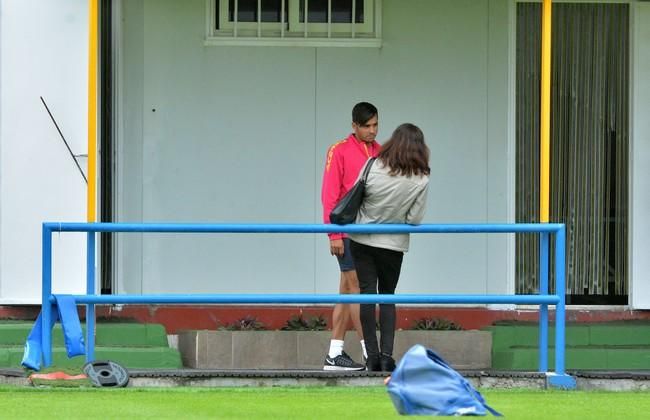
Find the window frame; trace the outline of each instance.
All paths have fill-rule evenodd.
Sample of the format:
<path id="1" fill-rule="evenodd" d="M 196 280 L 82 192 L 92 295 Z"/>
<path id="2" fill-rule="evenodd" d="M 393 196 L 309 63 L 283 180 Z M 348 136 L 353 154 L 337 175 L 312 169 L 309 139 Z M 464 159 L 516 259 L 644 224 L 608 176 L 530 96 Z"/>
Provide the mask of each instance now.
<path id="1" fill-rule="evenodd" d="M 285 0 L 286 13 L 288 17 L 287 22 L 243 22 L 237 22 L 236 27 L 233 21 L 228 21 L 229 0 L 206 0 L 206 12 L 205 21 L 206 29 L 205 46 L 289 46 L 320 47 L 363 47 L 378 48 L 382 47 L 381 30 L 381 15 L 382 7 L 381 0 L 364 0 L 364 23 L 308 23 L 305 31 L 305 24 L 299 21 L 300 0 Z M 219 8 L 219 22 L 217 22 L 217 8 Z M 283 21 L 285 16 L 281 13 Z"/>
<path id="2" fill-rule="evenodd" d="M 374 20 L 374 0 L 363 0 L 364 8 L 364 23 L 312 23 L 307 20 L 307 32 L 312 33 L 327 33 L 330 31 L 334 33 L 368 34 L 373 32 Z M 305 32 L 305 23 L 300 21 L 299 17 L 300 13 L 300 2 L 305 0 L 288 0 L 289 8 L 289 30 L 292 32 Z M 372 10 L 372 14 L 367 12 Z M 307 18 L 308 12 L 305 13 Z"/>
<path id="3" fill-rule="evenodd" d="M 226 31 L 234 31 L 235 27 L 234 21 L 230 21 L 228 18 L 229 14 L 229 0 L 218 0 L 219 16 L 219 30 L 216 25 L 217 24 L 215 12 L 216 12 L 216 0 L 212 9 L 214 24 L 212 27 L 213 32 Z M 237 22 L 237 29 L 245 31 L 257 31 L 259 26 L 262 31 L 275 31 L 280 32 L 282 29 L 282 25 L 288 25 L 288 22 L 281 22 Z M 287 0 L 287 4 L 292 0 Z M 288 26 L 287 28 L 284 30 L 288 30 Z"/>

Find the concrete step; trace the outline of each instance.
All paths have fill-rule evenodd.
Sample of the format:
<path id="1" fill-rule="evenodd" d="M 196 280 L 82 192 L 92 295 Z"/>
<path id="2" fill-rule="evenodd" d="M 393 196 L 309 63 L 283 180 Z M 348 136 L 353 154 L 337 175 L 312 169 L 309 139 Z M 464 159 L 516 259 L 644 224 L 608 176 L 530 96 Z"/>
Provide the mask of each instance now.
<path id="1" fill-rule="evenodd" d="M 185 366 L 198 369 L 322 369 L 331 338 L 331 331 L 223 331 L 192 330 L 180 332 L 178 344 Z M 396 331 L 393 356 L 397 360 L 416 343 L 434 349 L 454 367 L 460 369 L 488 369 L 491 365 L 491 333 L 484 331 Z M 360 344 L 354 332 L 349 331 L 345 338 L 345 350 L 355 360 L 360 361 L 362 357 Z"/>
<path id="2" fill-rule="evenodd" d="M 584 324 L 572 324 L 567 326 L 565 339 L 567 346 L 592 346 L 615 345 L 650 346 L 650 323 L 644 322 L 612 322 L 610 323 Z M 512 346 L 523 345 L 536 345 L 538 341 L 539 328 L 537 324 L 515 324 L 511 325 L 498 325 L 485 328 L 493 333 L 493 351 L 506 350 Z M 549 344 L 554 346 L 555 332 L 555 327 L 549 327 Z"/>
<path id="3" fill-rule="evenodd" d="M 565 351 L 565 370 L 625 370 L 636 369 L 643 370 L 650 369 L 650 346 L 634 346 L 626 345 L 620 346 L 609 345 L 605 346 L 568 346 Z M 492 356 L 492 368 L 499 370 L 516 370 L 529 371 L 538 369 L 538 348 L 530 346 L 515 346 L 508 349 L 500 350 L 494 350 Z M 549 356 L 548 367 L 553 369 L 555 362 L 555 353 L 553 348 L 549 348 Z"/>
<path id="4" fill-rule="evenodd" d="M 141 347 L 150 346 L 168 346 L 167 337 L 164 326 L 157 324 L 119 323 L 98 323 L 96 329 L 96 344 L 99 346 L 131 346 Z M 27 337 L 33 326 L 33 322 L 15 321 L 3 321 L 0 325 L 0 346 L 17 345 L 24 345 Z M 58 323 L 53 330 L 53 345 L 63 345 L 63 336 L 61 327 Z M 82 328 L 85 335 L 85 324 L 82 324 Z"/>
<path id="5" fill-rule="evenodd" d="M 182 368 L 182 363 L 180 354 L 177 350 L 166 347 L 116 347 L 98 346 L 95 350 L 95 356 L 96 360 L 112 360 L 128 368 L 142 368 L 177 369 Z M 24 350 L 23 346 L 6 346 L 0 348 L 0 368 L 19 368 L 23 355 Z M 53 365 L 59 367 L 81 367 L 85 362 L 85 357 L 83 356 L 68 358 L 65 348 L 60 346 L 53 347 Z"/>
<path id="6" fill-rule="evenodd" d="M 113 360 L 129 368 L 181 368 L 182 364 L 180 353 L 175 349 L 169 348 L 166 332 L 163 326 L 159 324 L 118 323 L 98 323 L 96 329 L 96 340 L 95 356 L 96 360 Z M 27 337 L 33 326 L 33 322 L 17 321 L 3 321 L 0 325 L 0 368 L 19 368 L 24 352 L 24 345 Z M 66 354 L 61 326 L 57 324 L 53 329 L 53 364 L 58 367 L 81 367 L 85 362 L 85 356 L 80 356 L 69 359 Z M 81 326 L 85 334 L 85 323 Z"/>
<path id="7" fill-rule="evenodd" d="M 585 324 L 567 324 L 565 338 L 566 344 L 565 361 L 566 369 L 582 369 L 586 370 L 609 369 L 650 369 L 650 323 L 634 321 L 632 322 L 616 322 Z M 508 370 L 538 370 L 538 352 L 539 328 L 537 323 L 512 323 L 507 325 L 496 325 L 485 329 L 492 332 L 492 368 Z M 555 328 L 550 326 L 548 339 L 549 345 L 549 367 L 554 367 Z"/>

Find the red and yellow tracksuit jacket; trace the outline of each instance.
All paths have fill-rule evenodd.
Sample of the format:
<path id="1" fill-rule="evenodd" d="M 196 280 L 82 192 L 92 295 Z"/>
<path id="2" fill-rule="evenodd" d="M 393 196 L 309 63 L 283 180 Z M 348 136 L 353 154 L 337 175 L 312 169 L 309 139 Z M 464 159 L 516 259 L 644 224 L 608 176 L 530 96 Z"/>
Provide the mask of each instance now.
<path id="1" fill-rule="evenodd" d="M 355 183 L 362 169 L 369 158 L 377 156 L 381 147 L 380 144 L 375 141 L 369 144 L 358 140 L 352 133 L 347 138 L 334 144 L 328 149 L 323 179 L 321 194 L 321 198 L 323 209 L 323 223 L 330 224 L 329 215 L 338 202 L 352 187 Z M 347 235 L 340 233 L 328 233 L 331 240 L 344 238 Z"/>

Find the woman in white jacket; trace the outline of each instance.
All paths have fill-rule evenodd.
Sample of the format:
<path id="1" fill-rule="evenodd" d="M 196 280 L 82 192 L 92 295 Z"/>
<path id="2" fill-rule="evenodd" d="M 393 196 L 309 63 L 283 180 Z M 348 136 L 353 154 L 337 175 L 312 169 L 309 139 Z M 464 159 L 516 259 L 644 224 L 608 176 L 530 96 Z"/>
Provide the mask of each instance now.
<path id="1" fill-rule="evenodd" d="M 371 166 L 367 180 L 364 199 L 355 223 L 400 223 L 419 224 L 424 216 L 430 170 L 429 165 L 429 150 L 425 143 L 422 131 L 415 125 L 408 123 L 399 126 L 384 145 L 376 160 Z M 409 234 L 350 234 L 352 252 L 362 294 L 394 294 L 399 277 L 404 253 L 409 249 Z M 376 337 L 375 304 L 361 304 L 360 315 L 367 353 L 366 368 L 370 371 L 393 371 L 396 363 L 392 357 L 395 326 L 395 304 L 379 304 L 379 322 L 381 335 L 379 344 Z"/>

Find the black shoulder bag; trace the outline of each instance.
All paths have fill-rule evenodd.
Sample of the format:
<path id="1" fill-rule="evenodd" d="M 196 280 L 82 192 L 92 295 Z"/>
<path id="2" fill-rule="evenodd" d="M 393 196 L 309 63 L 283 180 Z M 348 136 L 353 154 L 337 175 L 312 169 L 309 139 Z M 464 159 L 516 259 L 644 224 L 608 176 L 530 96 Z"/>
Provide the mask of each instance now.
<path id="1" fill-rule="evenodd" d="M 376 158 L 371 158 L 367 163 L 360 179 L 355 184 L 337 204 L 331 212 L 330 215 L 330 223 L 337 224 L 347 224 L 354 223 L 362 203 L 364 195 L 368 174 L 371 167 Z"/>

